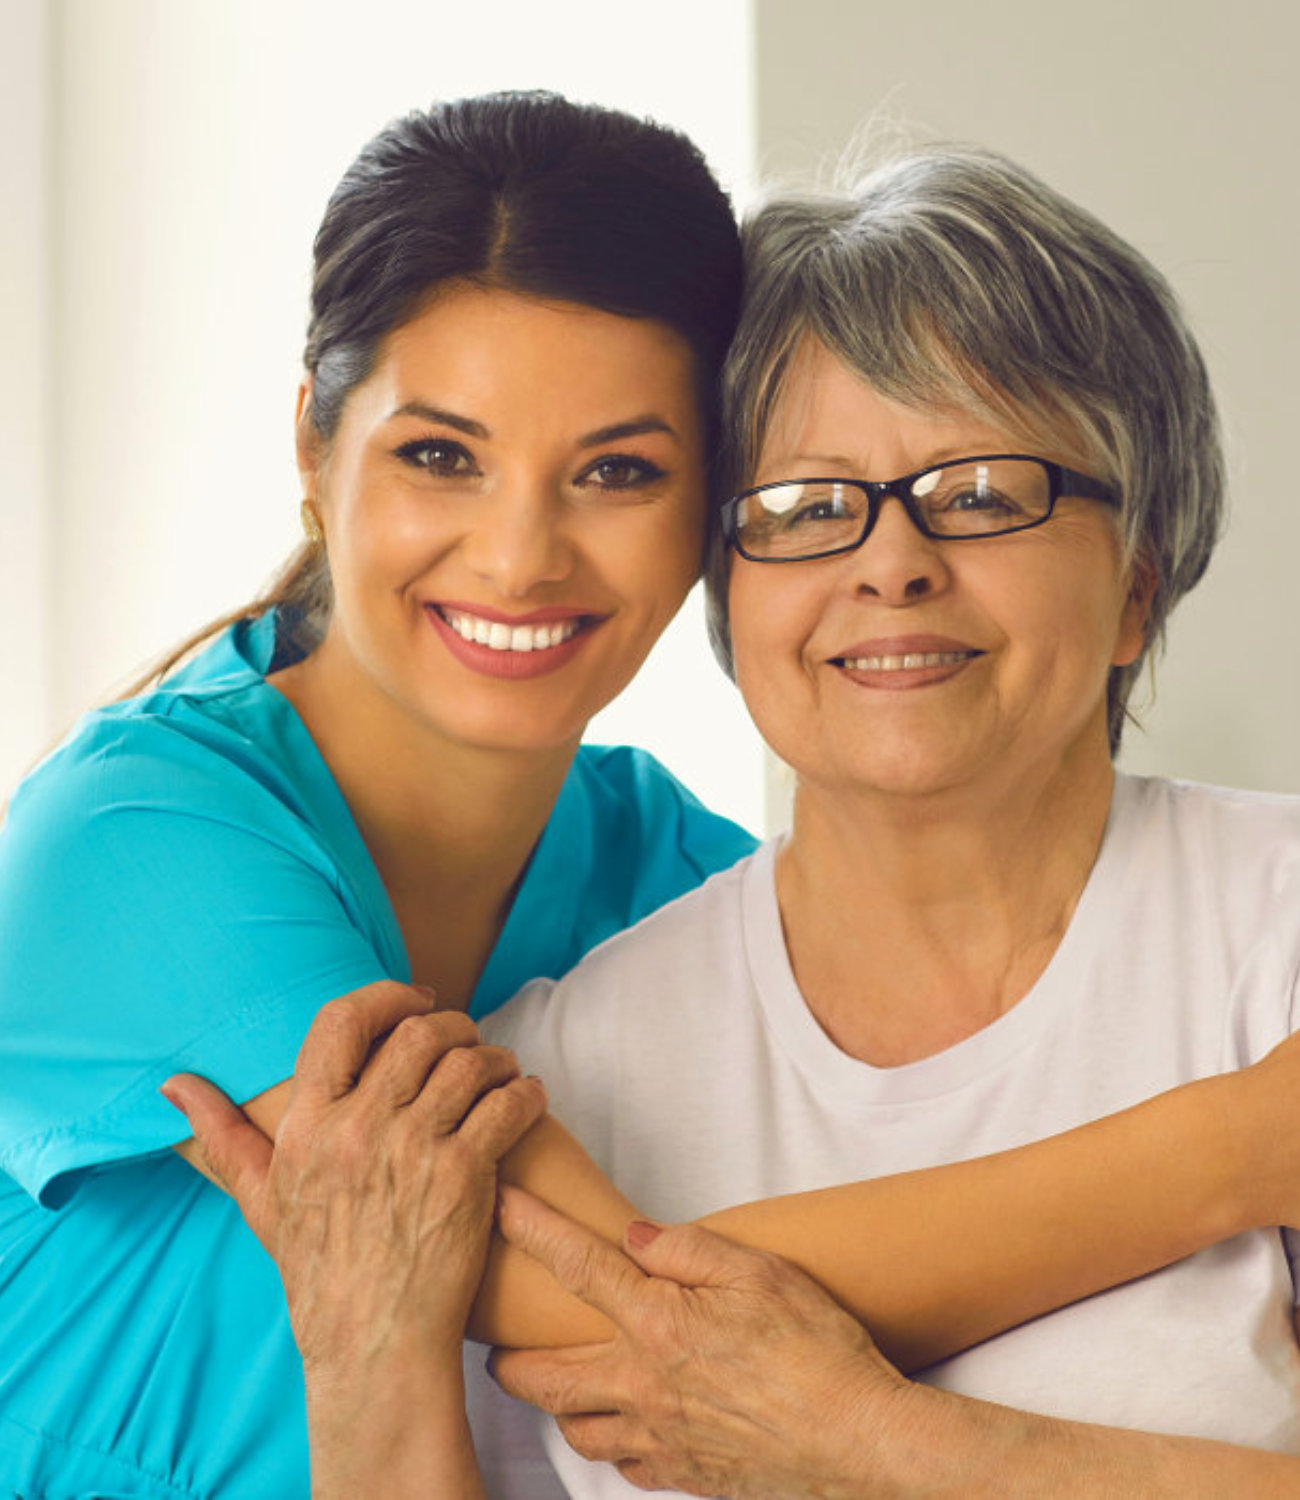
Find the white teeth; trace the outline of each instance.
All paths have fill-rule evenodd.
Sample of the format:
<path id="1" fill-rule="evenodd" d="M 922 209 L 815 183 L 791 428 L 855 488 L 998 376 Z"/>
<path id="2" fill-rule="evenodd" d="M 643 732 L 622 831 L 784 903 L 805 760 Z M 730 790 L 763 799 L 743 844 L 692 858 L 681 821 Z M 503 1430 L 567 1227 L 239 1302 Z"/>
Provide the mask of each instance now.
<path id="1" fill-rule="evenodd" d="M 579 620 L 575 619 L 533 626 L 525 625 L 512 626 L 498 621 L 489 621 L 480 617 L 445 609 L 439 611 L 442 617 L 461 638 L 500 651 L 527 652 L 549 649 L 566 641 L 576 634 L 580 626 Z"/>
<path id="2" fill-rule="evenodd" d="M 969 659 L 974 653 L 967 651 L 915 653 L 854 658 L 843 658 L 843 666 L 848 670 L 885 672 L 954 665 Z"/>

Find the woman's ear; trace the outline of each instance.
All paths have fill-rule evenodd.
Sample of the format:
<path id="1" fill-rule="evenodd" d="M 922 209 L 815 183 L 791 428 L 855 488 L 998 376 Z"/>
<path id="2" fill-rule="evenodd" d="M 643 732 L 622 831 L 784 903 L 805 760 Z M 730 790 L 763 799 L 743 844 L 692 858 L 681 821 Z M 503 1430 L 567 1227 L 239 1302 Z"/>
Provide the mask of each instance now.
<path id="1" fill-rule="evenodd" d="M 1129 591 L 1121 614 L 1112 665 L 1116 667 L 1128 666 L 1140 657 L 1148 642 L 1148 621 L 1158 582 L 1157 570 L 1147 556 L 1139 556 L 1132 565 L 1130 572 Z"/>
<path id="2" fill-rule="evenodd" d="M 307 374 L 298 387 L 295 411 L 295 441 L 298 467 L 303 496 L 310 500 L 315 498 L 324 448 L 323 442 L 314 422 L 312 411 L 312 378 Z"/>

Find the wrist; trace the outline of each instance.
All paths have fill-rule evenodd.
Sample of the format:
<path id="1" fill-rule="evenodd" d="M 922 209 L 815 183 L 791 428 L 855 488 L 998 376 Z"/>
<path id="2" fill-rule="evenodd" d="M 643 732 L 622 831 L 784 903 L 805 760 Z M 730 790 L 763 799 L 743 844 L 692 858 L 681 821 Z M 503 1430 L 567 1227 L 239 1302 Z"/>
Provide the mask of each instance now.
<path id="1" fill-rule="evenodd" d="M 349 1500 L 359 1494 L 380 1492 L 394 1500 L 437 1495 L 452 1500 L 476 1500 L 482 1494 L 465 1407 L 465 1390 L 459 1345 L 453 1354 L 409 1360 L 393 1359 L 361 1372 L 354 1368 L 306 1370 L 306 1407 L 311 1456 L 312 1500 Z"/>
<path id="2" fill-rule="evenodd" d="M 886 1383 L 881 1379 L 882 1371 L 873 1367 L 859 1384 L 852 1419 L 842 1427 L 849 1440 L 834 1470 L 833 1482 L 815 1490 L 836 1500 L 855 1500 L 868 1494 L 881 1500 L 900 1500 L 974 1493 L 962 1488 L 979 1456 L 974 1450 L 975 1434 L 961 1421 L 963 1400 L 900 1376 Z"/>
<path id="3" fill-rule="evenodd" d="M 897 1392 L 876 1433 L 868 1470 L 860 1475 L 865 1487 L 852 1492 L 896 1500 L 999 1500 L 1056 1493 L 1050 1482 L 1057 1461 L 1052 1420 L 911 1382 L 907 1390 Z"/>
<path id="4" fill-rule="evenodd" d="M 1204 1081 L 1195 1087 L 1205 1090 L 1207 1102 L 1205 1116 L 1213 1137 L 1210 1160 L 1218 1171 L 1217 1194 L 1223 1221 L 1219 1227 L 1219 1239 L 1285 1222 L 1285 1213 L 1275 1180 L 1280 1155 L 1276 1133 L 1276 1111 L 1270 1111 L 1266 1077 L 1259 1064 Z"/>

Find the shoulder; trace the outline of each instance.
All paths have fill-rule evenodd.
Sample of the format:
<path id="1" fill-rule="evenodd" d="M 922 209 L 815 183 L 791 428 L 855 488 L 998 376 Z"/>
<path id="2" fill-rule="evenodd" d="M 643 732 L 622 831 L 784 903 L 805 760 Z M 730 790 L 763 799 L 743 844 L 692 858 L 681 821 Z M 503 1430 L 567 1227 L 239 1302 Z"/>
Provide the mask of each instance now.
<path id="1" fill-rule="evenodd" d="M 276 804 L 297 808 L 297 784 L 309 774 L 286 741 L 284 721 L 293 717 L 290 707 L 267 683 L 250 651 L 262 648 L 270 623 L 256 620 L 249 626 L 228 631 L 173 677 L 143 694 L 86 713 L 65 740 L 16 788 L 3 832 L 7 843 L 34 841 L 47 848 L 64 836 L 85 837 L 91 829 L 106 838 L 126 826 L 137 839 L 146 820 L 169 816 L 249 822 L 264 830 L 274 825 Z"/>
<path id="2" fill-rule="evenodd" d="M 11 852 L 50 853 L 71 839 L 86 853 L 87 841 L 112 843 L 119 834 L 135 840 L 162 821 L 241 822 L 269 832 L 275 825 L 274 809 L 293 800 L 291 781 L 257 741 L 209 711 L 209 704 L 193 705 L 174 698 L 166 701 L 146 700 L 87 715 L 63 744 L 20 784 L 13 796 L 3 833 Z"/>
<path id="3" fill-rule="evenodd" d="M 669 850 L 693 873 L 691 885 L 753 851 L 757 844 L 755 837 L 733 821 L 706 808 L 661 762 L 644 750 L 628 746 L 582 746 L 574 766 L 575 777 L 595 812 L 618 828 L 623 838 L 633 837 L 644 859 Z"/>
<path id="4" fill-rule="evenodd" d="M 1117 785 L 1119 815 L 1139 856 L 1166 864 L 1169 874 L 1210 877 L 1234 885 L 1238 891 L 1279 894 L 1283 888 L 1294 890 L 1300 878 L 1300 796 L 1228 788 L 1165 778 L 1121 777 Z"/>

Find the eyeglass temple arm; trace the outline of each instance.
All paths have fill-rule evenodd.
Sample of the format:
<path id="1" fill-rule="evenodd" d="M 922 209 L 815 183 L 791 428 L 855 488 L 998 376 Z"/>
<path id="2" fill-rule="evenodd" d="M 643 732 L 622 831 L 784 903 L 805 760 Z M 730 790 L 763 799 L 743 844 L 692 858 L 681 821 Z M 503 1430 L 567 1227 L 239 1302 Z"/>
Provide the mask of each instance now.
<path id="1" fill-rule="evenodd" d="M 1121 501 L 1112 487 L 1092 477 L 1062 466 L 1058 468 L 1059 480 L 1058 495 L 1097 500 L 1118 507 Z"/>

